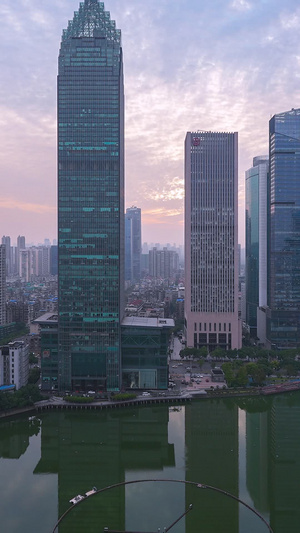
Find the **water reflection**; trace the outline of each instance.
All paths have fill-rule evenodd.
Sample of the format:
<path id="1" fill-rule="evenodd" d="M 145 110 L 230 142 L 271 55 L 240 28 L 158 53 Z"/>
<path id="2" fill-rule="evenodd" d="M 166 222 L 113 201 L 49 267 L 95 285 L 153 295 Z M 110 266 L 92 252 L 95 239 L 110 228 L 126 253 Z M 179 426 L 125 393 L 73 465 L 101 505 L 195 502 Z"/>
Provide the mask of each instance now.
<path id="1" fill-rule="evenodd" d="M 117 483 L 139 479 L 169 479 L 194 481 L 218 487 L 240 497 L 269 519 L 275 533 L 293 533 L 299 531 L 300 515 L 299 481 L 300 477 L 300 394 L 296 393 L 267 399 L 202 400 L 174 410 L 165 405 L 103 412 L 70 412 L 46 413 L 37 418 L 29 420 L 24 418 L 0 422 L 0 486 L 4 505 L 1 518 L 4 531 L 25 533 L 35 531 L 48 533 L 62 514 L 68 509 L 71 498 L 96 486 L 100 489 Z M 155 531 L 169 525 L 193 503 L 193 510 L 172 529 L 172 533 L 197 532 L 262 533 L 268 529 L 254 516 L 235 502 L 222 495 L 178 483 L 152 483 L 123 486 L 92 497 L 75 507 L 59 527 L 59 532 L 102 532 L 104 525 L 116 530 Z"/>

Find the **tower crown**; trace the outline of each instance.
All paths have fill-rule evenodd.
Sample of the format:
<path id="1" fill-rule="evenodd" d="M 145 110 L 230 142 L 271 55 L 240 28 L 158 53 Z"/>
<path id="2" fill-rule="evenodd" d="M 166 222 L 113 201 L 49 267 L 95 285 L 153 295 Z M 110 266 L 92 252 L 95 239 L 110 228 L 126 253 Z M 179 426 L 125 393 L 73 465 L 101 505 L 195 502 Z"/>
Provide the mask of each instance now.
<path id="1" fill-rule="evenodd" d="M 116 22 L 110 19 L 110 13 L 104 9 L 104 3 L 97 0 L 86 0 L 80 3 L 79 10 L 74 12 L 73 20 L 69 20 L 67 29 L 63 30 L 62 41 L 64 41 L 76 37 L 101 37 L 114 42 L 119 43 L 121 42 L 121 31 L 116 28 Z"/>

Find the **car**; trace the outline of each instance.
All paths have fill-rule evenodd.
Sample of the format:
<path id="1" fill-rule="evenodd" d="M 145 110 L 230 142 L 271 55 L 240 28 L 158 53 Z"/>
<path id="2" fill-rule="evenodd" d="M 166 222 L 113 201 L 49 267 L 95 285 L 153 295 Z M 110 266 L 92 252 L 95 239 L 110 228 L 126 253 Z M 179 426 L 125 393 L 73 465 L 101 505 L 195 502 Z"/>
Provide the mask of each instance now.
<path id="1" fill-rule="evenodd" d="M 145 396 L 150 396 L 151 394 L 149 392 L 145 391 L 142 393 L 142 396 L 147 397 Z"/>
<path id="2" fill-rule="evenodd" d="M 206 378 L 206 382 L 209 382 L 209 380 L 210 379 Z"/>

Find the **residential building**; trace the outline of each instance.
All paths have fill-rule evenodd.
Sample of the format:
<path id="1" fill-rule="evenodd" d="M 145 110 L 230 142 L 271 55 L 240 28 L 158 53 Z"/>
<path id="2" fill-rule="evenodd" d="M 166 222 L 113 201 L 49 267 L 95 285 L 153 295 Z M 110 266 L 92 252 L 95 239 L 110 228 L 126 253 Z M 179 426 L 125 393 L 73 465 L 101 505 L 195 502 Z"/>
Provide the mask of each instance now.
<path id="1" fill-rule="evenodd" d="M 83 390 L 96 389 L 119 390 L 121 378 L 121 334 L 120 329 L 124 305 L 124 100 L 121 34 L 102 3 L 97 0 L 84 0 L 63 32 L 59 56 L 58 85 L 58 287 L 59 311 L 58 324 L 59 346 L 58 350 L 59 370 L 59 386 L 61 390 L 70 389 Z"/>
<path id="2" fill-rule="evenodd" d="M 6 324 L 6 248 L 5 244 L 1 244 L 0 247 L 0 326 L 2 326 Z"/>
<path id="3" fill-rule="evenodd" d="M 253 158 L 253 167 L 246 171 L 246 273 L 246 322 L 250 329 L 250 333 L 251 337 L 256 337 L 257 333 L 257 307 L 267 305 L 267 214 L 268 180 L 269 160 L 269 156 L 258 156 Z"/>
<path id="4" fill-rule="evenodd" d="M 25 236 L 20 236 L 20 234 L 17 238 L 17 246 L 15 251 L 16 253 L 15 262 L 16 266 L 17 274 L 21 275 L 20 268 L 20 254 L 21 250 L 25 250 L 26 246 Z"/>
<path id="5" fill-rule="evenodd" d="M 15 341 L 0 347 L 0 385 L 14 385 L 17 390 L 27 384 L 29 371 L 29 355 L 28 344 L 23 341 Z"/>
<path id="6" fill-rule="evenodd" d="M 237 239 L 238 191 L 238 133 L 201 132 L 187 132 L 185 143 L 185 334 L 188 347 L 198 347 L 207 346 L 211 352 L 218 346 L 224 349 L 232 349 L 241 347 L 241 326 L 238 314 L 238 243 Z"/>
<path id="7" fill-rule="evenodd" d="M 166 279 L 174 277 L 179 270 L 179 256 L 177 252 L 169 250 L 165 247 L 161 251 L 155 247 L 149 251 L 149 275 L 155 278 Z"/>
<path id="8" fill-rule="evenodd" d="M 274 115 L 269 122 L 270 175 L 268 212 L 269 220 L 268 267 L 268 282 L 267 307 L 260 307 L 261 314 L 266 317 L 266 339 L 261 339 L 267 347 L 280 349 L 296 347 L 300 345 L 300 203 L 300 109 L 292 109 L 292 110 Z"/>
<path id="9" fill-rule="evenodd" d="M 126 209 L 125 220 L 125 280 L 136 281 L 140 280 L 141 276 L 141 254 L 142 250 L 141 237 L 141 209 L 133 206 Z"/>
<path id="10" fill-rule="evenodd" d="M 6 249 L 6 275 L 9 276 L 12 272 L 12 253 L 11 240 L 9 236 L 3 236 L 2 239 L 2 244 L 5 245 Z"/>

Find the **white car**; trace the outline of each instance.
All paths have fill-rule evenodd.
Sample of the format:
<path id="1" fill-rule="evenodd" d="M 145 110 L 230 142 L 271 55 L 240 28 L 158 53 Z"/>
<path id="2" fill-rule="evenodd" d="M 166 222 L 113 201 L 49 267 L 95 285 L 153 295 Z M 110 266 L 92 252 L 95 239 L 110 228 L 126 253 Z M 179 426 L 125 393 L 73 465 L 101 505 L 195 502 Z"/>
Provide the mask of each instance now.
<path id="1" fill-rule="evenodd" d="M 144 396 L 150 396 L 151 394 L 149 392 L 145 391 L 142 393 L 142 396 L 146 397 Z"/>

